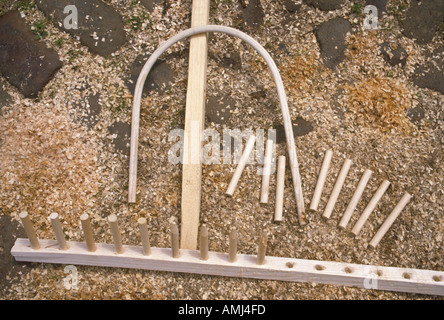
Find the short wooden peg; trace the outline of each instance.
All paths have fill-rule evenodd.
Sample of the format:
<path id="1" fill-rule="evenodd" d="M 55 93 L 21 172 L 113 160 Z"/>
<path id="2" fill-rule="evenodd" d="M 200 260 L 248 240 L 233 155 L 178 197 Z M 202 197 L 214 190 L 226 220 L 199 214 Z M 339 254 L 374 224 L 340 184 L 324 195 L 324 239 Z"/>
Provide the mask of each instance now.
<path id="1" fill-rule="evenodd" d="M 407 204 L 410 200 L 412 196 L 408 193 L 405 193 L 404 195 L 384 222 L 381 226 L 380 228 L 372 239 L 369 245 L 374 248 L 375 248 L 384 236 L 396 219 Z"/>
<path id="2" fill-rule="evenodd" d="M 329 199 L 327 203 L 323 214 L 323 218 L 329 219 L 330 218 L 333 211 L 335 205 L 340 194 L 340 192 L 344 183 L 352 162 L 350 159 L 346 159 L 344 162 L 342 167 L 337 177 L 336 181 Z"/>
<path id="3" fill-rule="evenodd" d="M 285 179 L 286 157 L 284 156 L 279 156 L 278 161 L 277 175 L 276 182 L 276 193 L 275 208 L 274 221 L 278 222 L 282 221 L 283 212 L 284 196 Z"/>
<path id="4" fill-rule="evenodd" d="M 238 236 L 237 231 L 236 229 L 232 229 L 229 235 L 229 241 L 228 260 L 230 262 L 235 262 L 237 259 L 237 248 Z"/>
<path id="5" fill-rule="evenodd" d="M 89 251 L 91 252 L 95 252 L 97 248 L 96 247 L 92 231 L 89 215 L 85 213 L 80 216 L 80 218 L 81 222 L 84 233 L 85 238 L 85 242 Z"/>
<path id="6" fill-rule="evenodd" d="M 53 227 L 60 250 L 68 250 L 69 248 L 65 238 L 62 226 L 60 222 L 58 213 L 53 212 L 50 216 L 51 223 Z"/>
<path id="7" fill-rule="evenodd" d="M 264 160 L 264 163 L 262 175 L 261 194 L 260 199 L 260 203 L 268 203 L 269 193 L 269 185 L 271 172 L 273 149 L 273 140 L 269 139 L 268 138 L 266 145 Z"/>
<path id="8" fill-rule="evenodd" d="M 30 242 L 31 246 L 32 249 L 36 250 L 40 249 L 40 244 L 33 226 L 28 214 L 25 210 L 24 212 L 19 213 L 19 215 L 27 236 Z"/>
<path id="9" fill-rule="evenodd" d="M 172 221 L 170 225 L 171 227 L 171 247 L 172 257 L 174 258 L 178 258 L 180 257 L 179 242 L 179 232 L 178 228 L 177 223 L 176 221 Z"/>
<path id="10" fill-rule="evenodd" d="M 369 217 L 370 215 L 376 207 L 378 203 L 381 199 L 391 183 L 387 180 L 384 180 L 376 191 L 372 198 L 362 213 L 358 220 L 355 224 L 352 230 L 352 233 L 356 236 L 359 234 L 363 226 Z"/>
<path id="11" fill-rule="evenodd" d="M 268 238 L 268 236 L 266 232 L 263 232 L 260 237 L 259 239 L 258 248 L 257 259 L 257 263 L 258 265 L 262 265 L 265 264 L 265 258 L 267 246 Z"/>
<path id="12" fill-rule="evenodd" d="M 209 257 L 208 252 L 209 249 L 208 244 L 208 229 L 206 225 L 204 224 L 203 223 L 200 229 L 200 259 L 203 260 L 208 260 Z"/>
<path id="13" fill-rule="evenodd" d="M 108 220 L 110 227 L 113 239 L 116 254 L 122 254 L 124 251 L 122 243 L 121 236 L 118 224 L 117 217 L 115 214 L 112 214 L 108 216 Z"/>
<path id="14" fill-rule="evenodd" d="M 310 206 L 310 210 L 314 211 L 318 211 L 317 210 L 319 204 L 323 189 L 327 176 L 333 154 L 332 150 L 327 150 L 324 156 L 323 162 L 320 170 L 316 186 L 314 192 L 312 200 Z"/>
<path id="15" fill-rule="evenodd" d="M 142 245 L 142 251 L 143 255 L 147 255 L 145 256 L 151 255 L 151 250 L 149 233 L 147 225 L 147 221 L 146 218 L 139 218 L 138 221 L 139 229 L 141 237 Z"/>
<path id="16" fill-rule="evenodd" d="M 233 196 L 235 190 L 238 182 L 247 163 L 250 155 L 254 147 L 255 141 L 255 136 L 254 134 L 249 137 L 249 138 L 244 149 L 244 151 L 234 173 L 227 189 L 226 194 L 230 196 Z"/>

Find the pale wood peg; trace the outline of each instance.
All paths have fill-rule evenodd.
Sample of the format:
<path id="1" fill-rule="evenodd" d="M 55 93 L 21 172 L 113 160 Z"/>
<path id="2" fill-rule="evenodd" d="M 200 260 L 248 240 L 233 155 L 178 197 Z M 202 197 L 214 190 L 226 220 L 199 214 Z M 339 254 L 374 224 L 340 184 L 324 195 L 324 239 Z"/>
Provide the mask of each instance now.
<path id="1" fill-rule="evenodd" d="M 139 229 L 141 237 L 142 247 L 142 251 L 143 255 L 151 255 L 150 237 L 147 225 L 147 221 L 146 218 L 139 218 L 138 221 Z"/>
<path id="2" fill-rule="evenodd" d="M 386 219 L 372 239 L 369 244 L 371 247 L 375 248 L 381 240 L 392 225 L 401 212 L 410 200 L 412 196 L 408 193 L 405 193 L 401 199 Z"/>
<path id="3" fill-rule="evenodd" d="M 264 164 L 263 168 L 262 177 L 261 190 L 260 203 L 268 203 L 269 193 L 269 187 L 271 171 L 273 150 L 273 140 L 269 139 L 268 138 L 266 145 L 264 160 Z"/>
<path id="4" fill-rule="evenodd" d="M 263 232 L 260 237 L 259 239 L 258 248 L 257 259 L 257 263 L 258 265 L 262 265 L 265 264 L 265 258 L 267 246 L 268 238 L 268 236 L 266 232 Z"/>
<path id="5" fill-rule="evenodd" d="M 330 218 L 333 211 L 335 205 L 340 194 L 340 192 L 344 183 L 352 162 L 350 159 L 346 159 L 344 162 L 342 167 L 338 175 L 334 186 L 329 199 L 324 210 L 323 217 L 323 218 L 328 219 Z"/>
<path id="6" fill-rule="evenodd" d="M 170 222 L 171 234 L 171 247 L 172 257 L 174 258 L 176 258 L 180 257 L 179 242 L 179 232 L 177 222 L 174 220 Z"/>
<path id="7" fill-rule="evenodd" d="M 60 222 L 58 213 L 53 212 L 50 216 L 51 223 L 53 227 L 59 246 L 60 250 L 67 250 L 70 248 L 69 247 L 66 241 L 62 226 Z"/>
<path id="8" fill-rule="evenodd" d="M 19 214 L 20 219 L 25 230 L 25 231 L 30 243 L 32 249 L 36 250 L 40 249 L 40 244 L 36 234 L 35 230 L 29 217 L 29 214 L 25 211 L 24 211 Z"/>
<path id="9" fill-rule="evenodd" d="M 320 170 L 317 182 L 312 199 L 310 206 L 310 210 L 314 211 L 318 211 L 317 210 L 325 183 L 330 165 L 333 153 L 332 150 L 327 150 L 324 156 L 323 162 Z"/>
<path id="10" fill-rule="evenodd" d="M 209 257 L 208 252 L 209 248 L 208 247 L 208 229 L 206 225 L 204 224 L 203 223 L 200 229 L 200 259 L 203 260 L 208 260 Z"/>
<path id="11" fill-rule="evenodd" d="M 286 157 L 284 156 L 279 156 L 278 161 L 277 173 L 276 184 L 276 193 L 275 208 L 274 221 L 278 222 L 282 221 L 283 212 L 284 196 L 285 179 Z"/>
<path id="12" fill-rule="evenodd" d="M 90 218 L 88 214 L 84 213 L 80 217 L 81 222 L 83 231 L 84 231 L 85 241 L 88 251 L 93 252 L 97 250 L 95 243 L 90 221 Z"/>
<path id="13" fill-rule="evenodd" d="M 117 217 L 115 214 L 112 214 L 108 216 L 108 220 L 110 227 L 113 239 L 116 254 L 122 254 L 124 251 L 122 243 L 121 236 L 118 224 Z"/>
<path id="14" fill-rule="evenodd" d="M 235 262 L 237 259 L 237 248 L 238 238 L 238 234 L 236 229 L 232 229 L 229 235 L 229 242 L 228 257 L 228 261 L 231 262 Z"/>

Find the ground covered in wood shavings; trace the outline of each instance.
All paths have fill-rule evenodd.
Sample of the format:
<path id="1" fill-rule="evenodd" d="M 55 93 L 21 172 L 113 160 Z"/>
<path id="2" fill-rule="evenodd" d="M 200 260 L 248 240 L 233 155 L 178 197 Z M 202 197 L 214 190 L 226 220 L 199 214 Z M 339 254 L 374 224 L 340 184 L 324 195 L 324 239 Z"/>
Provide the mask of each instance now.
<path id="1" fill-rule="evenodd" d="M 323 12 L 297 0 L 292 3 L 299 5 L 296 12 L 287 11 L 286 1 L 260 2 L 263 15 L 246 15 L 240 0 L 211 0 L 210 23 L 231 26 L 245 31 L 267 48 L 278 64 L 286 87 L 292 120 L 302 118 L 314 128 L 296 139 L 305 203 L 309 207 L 324 152 L 331 147 L 334 156 L 318 212 L 307 212 L 308 226 L 298 226 L 291 176 L 287 170 L 283 223 L 273 223 L 275 179 L 272 175 L 269 205 L 259 205 L 261 176 L 257 174 L 258 165 L 246 167 L 233 198 L 224 195 L 236 165 L 211 164 L 203 166 L 201 221 L 209 226 L 210 251 L 227 251 L 229 229 L 235 225 L 239 232 L 239 251 L 254 255 L 261 230 L 270 232 L 267 255 L 444 271 L 443 167 L 444 119 L 443 110 L 444 96 L 436 91 L 416 87 L 410 80 L 416 66 L 444 42 L 439 30 L 430 44 L 420 45 L 401 34 L 399 22 L 405 15 L 409 1 L 390 1 L 379 30 L 367 31 L 362 29 L 363 15 L 351 9 L 365 1 L 346 1 L 339 10 Z M 28 210 L 40 238 L 55 238 L 47 217 L 52 212 L 59 212 L 69 240 L 83 241 L 79 217 L 84 212 L 90 213 L 97 242 L 113 242 L 105 217 L 112 213 L 118 215 L 124 243 L 140 245 L 136 221 L 140 217 L 147 217 L 153 246 L 169 247 L 169 217 L 176 217 L 180 223 L 181 166 L 168 162 L 168 151 L 174 143 L 168 140 L 170 130 L 184 126 L 188 43 L 184 41 L 168 50 L 165 61 L 174 72 L 173 84 L 144 96 L 141 113 L 137 204 L 127 204 L 128 172 L 128 155 L 114 148 L 112 142 L 116 137 L 107 129 L 115 122 L 130 123 L 132 95 L 125 84 L 136 56 L 152 53 L 160 42 L 189 27 L 191 15 L 191 0 L 160 2 L 151 13 L 135 0 L 105 0 L 123 17 L 127 34 L 127 43 L 107 58 L 93 55 L 74 38 L 47 23 L 48 36 L 43 41 L 58 52 L 64 65 L 36 99 L 26 99 L 4 80 L 0 83 L 14 101 L 2 109 L 0 120 L 0 201 L 3 220 L 19 229 L 18 214 Z M 11 261 L 2 283 L 1 299 L 440 299 L 439 297 L 306 283 L 293 283 L 111 268 L 78 266 L 78 289 L 65 289 L 64 265 L 15 263 Z M 223 129 L 268 129 L 282 124 L 274 83 L 265 64 L 252 49 L 238 40 L 224 35 L 214 34 L 210 37 L 207 96 L 232 97 L 231 116 L 221 123 L 205 123 L 206 128 Z M 353 25 L 353 33 L 346 36 L 345 59 L 333 70 L 324 67 L 314 32 L 317 25 L 336 17 L 343 17 Z M 404 192 L 410 192 L 414 197 L 375 250 L 366 247 L 369 241 Z M 367 168 L 375 171 L 347 228 L 341 230 L 336 226 L 363 172 Z M 391 186 L 357 238 L 349 231 L 383 179 L 389 179 Z M 353 164 L 331 218 L 326 221 L 320 217 L 345 158 L 351 158 Z M 83 111 L 78 108 L 91 94 L 100 94 L 101 112 L 97 123 L 90 129 L 81 120 Z M 378 51 L 384 41 L 404 48 L 408 54 L 405 67 L 388 65 Z M 45 18 L 35 5 L 21 7 L 22 15 L 30 25 Z M 285 142 L 277 146 L 277 155 L 286 155 Z M 142 13 L 150 18 L 149 23 L 136 24 Z M 15 5 L 6 3 L 2 8 L 5 12 Z M 253 28 L 247 19 L 261 22 Z M 11 237 L 17 237 L 21 231 L 13 231 Z M 1 254 L 9 249 L 4 242 Z"/>

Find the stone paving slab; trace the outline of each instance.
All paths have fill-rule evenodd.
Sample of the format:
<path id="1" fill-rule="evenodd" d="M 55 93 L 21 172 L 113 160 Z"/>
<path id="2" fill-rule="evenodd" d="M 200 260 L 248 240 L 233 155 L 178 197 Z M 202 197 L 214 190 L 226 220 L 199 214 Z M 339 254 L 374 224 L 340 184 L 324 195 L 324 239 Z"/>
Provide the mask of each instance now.
<path id="1" fill-rule="evenodd" d="M 58 55 L 54 50 L 49 48 L 42 42 L 34 39 L 34 35 L 31 30 L 25 23 L 17 11 L 11 11 L 0 17 L 0 73 L 27 98 L 35 98 L 62 65 Z"/>

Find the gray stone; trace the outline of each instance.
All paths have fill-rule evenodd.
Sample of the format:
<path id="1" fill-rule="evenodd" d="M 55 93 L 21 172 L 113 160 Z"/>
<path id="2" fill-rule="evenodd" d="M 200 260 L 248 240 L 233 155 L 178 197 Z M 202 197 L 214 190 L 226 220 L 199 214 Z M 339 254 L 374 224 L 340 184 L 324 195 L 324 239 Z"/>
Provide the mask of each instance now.
<path id="1" fill-rule="evenodd" d="M 330 11 L 338 9 L 343 5 L 345 1 L 343 0 L 303 0 L 306 4 L 314 7 L 324 11 Z"/>
<path id="2" fill-rule="evenodd" d="M 91 94 L 82 101 L 75 104 L 74 107 L 79 110 L 82 114 L 79 119 L 82 123 L 86 125 L 90 130 L 96 125 L 99 120 L 101 110 L 102 106 L 100 97 L 101 97 L 100 93 L 95 94 Z"/>
<path id="3" fill-rule="evenodd" d="M 299 10 L 301 6 L 300 4 L 296 4 L 294 0 L 283 0 L 283 4 L 285 9 L 290 13 L 294 13 Z"/>
<path id="4" fill-rule="evenodd" d="M 444 66 L 444 46 L 441 46 L 432 53 L 430 58 L 425 64 L 421 65 L 416 65 L 412 80 L 414 84 L 421 88 L 425 88 L 437 91 L 444 95 L 444 74 L 443 70 Z"/>
<path id="5" fill-rule="evenodd" d="M 427 44 L 433 39 L 440 24 L 444 19 L 444 0 L 425 0 L 423 1 L 411 0 L 409 9 L 408 9 L 405 20 L 400 24 L 403 29 L 402 33 L 407 37 L 415 39 L 418 44 Z"/>
<path id="6" fill-rule="evenodd" d="M 263 26 L 264 22 L 264 18 L 265 16 L 260 0 L 249 0 L 247 5 L 241 7 L 241 12 L 242 18 L 244 22 L 248 27 L 253 28 L 257 28 Z"/>
<path id="7" fill-rule="evenodd" d="M 385 42 L 385 43 L 381 44 L 380 51 L 381 49 L 381 54 L 385 61 L 389 63 L 391 66 L 395 66 L 400 64 L 401 66 L 405 66 L 408 55 L 406 50 L 402 47 L 397 47 L 396 49 L 392 49 L 389 43 Z"/>
<path id="8" fill-rule="evenodd" d="M 140 0 L 140 2 L 143 6 L 147 8 L 149 12 L 152 12 L 154 10 L 155 6 L 160 4 L 164 1 L 162 0 Z"/>
<path id="9" fill-rule="evenodd" d="M 337 17 L 322 23 L 316 28 L 315 33 L 320 49 L 320 55 L 323 62 L 326 67 L 333 69 L 345 58 L 344 52 L 346 48 L 345 39 L 346 34 L 352 31 L 352 27 L 349 21 L 348 21 L 343 18 Z"/>
<path id="10" fill-rule="evenodd" d="M 407 111 L 407 116 L 412 122 L 416 124 L 420 122 L 425 116 L 425 112 L 424 108 L 420 105 L 417 106 Z"/>
<path id="11" fill-rule="evenodd" d="M 0 17 L 0 73 L 27 98 L 35 98 L 38 94 L 51 79 L 57 71 L 62 65 L 58 55 L 55 51 L 49 48 L 42 42 L 34 39 L 34 35 L 31 30 L 25 23 L 17 11 L 11 11 Z"/>
<path id="12" fill-rule="evenodd" d="M 174 81 L 175 73 L 166 62 L 162 60 L 158 60 L 154 65 L 149 73 L 147 78 L 143 89 L 143 93 L 149 94 L 153 91 L 157 91 L 163 94 L 167 90 Z M 147 55 L 139 55 L 134 61 L 130 69 L 130 74 L 126 82 L 128 89 L 134 94 L 135 87 L 140 73 L 146 61 L 150 57 Z"/>
<path id="13" fill-rule="evenodd" d="M 294 137 L 298 137 L 303 136 L 313 131 L 314 130 L 313 126 L 310 122 L 305 120 L 301 118 L 297 118 L 297 119 L 293 121 L 293 133 Z M 275 126 L 276 132 L 276 143 L 282 143 L 286 141 L 285 131 L 283 125 L 277 125 Z"/>
<path id="14" fill-rule="evenodd" d="M 116 135 L 116 136 L 112 141 L 112 143 L 116 151 L 119 151 L 127 155 L 129 155 L 130 149 L 131 127 L 131 125 L 127 123 L 123 122 L 114 122 L 108 129 L 111 135 Z"/>
<path id="15" fill-rule="evenodd" d="M 235 107 L 235 101 L 229 96 L 219 97 L 211 96 L 207 98 L 206 110 L 205 111 L 207 120 L 214 123 L 218 124 L 222 124 L 227 122 L 231 118 L 231 114 L 230 110 Z"/>
<path id="16" fill-rule="evenodd" d="M 37 0 L 37 7 L 50 17 L 55 26 L 79 38 L 81 43 L 89 48 L 92 53 L 106 56 L 114 52 L 122 46 L 126 41 L 126 35 L 123 22 L 121 16 L 110 6 L 98 0 Z M 78 16 L 78 29 L 71 28 L 67 29 L 64 26 L 64 22 L 70 13 L 64 13 L 64 8 L 69 5 L 73 5 L 77 8 Z"/>

